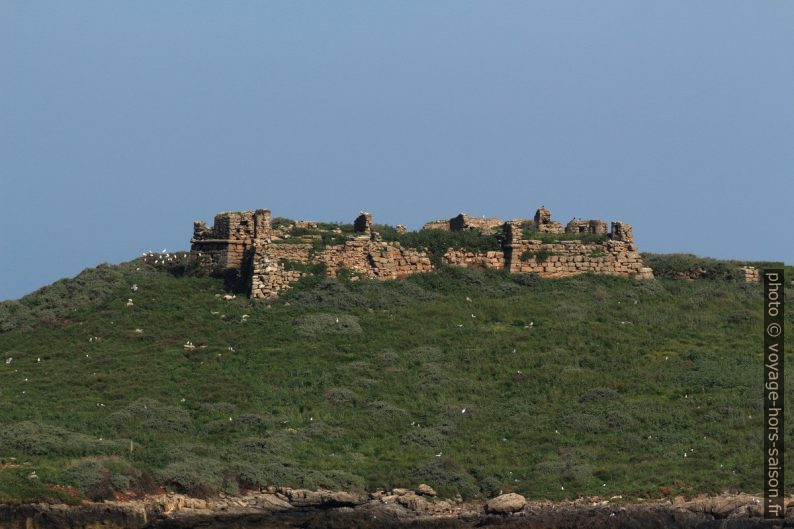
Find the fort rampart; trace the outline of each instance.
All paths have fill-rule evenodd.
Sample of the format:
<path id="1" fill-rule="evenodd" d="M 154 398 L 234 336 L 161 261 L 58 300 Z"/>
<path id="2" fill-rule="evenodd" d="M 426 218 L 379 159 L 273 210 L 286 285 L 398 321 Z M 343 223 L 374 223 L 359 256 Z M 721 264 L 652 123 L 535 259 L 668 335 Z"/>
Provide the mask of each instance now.
<path id="1" fill-rule="evenodd" d="M 216 215 L 211 228 L 201 221 L 195 223 L 190 255 L 190 266 L 209 272 L 235 271 L 252 298 L 273 299 L 308 272 L 309 267 L 317 266 L 332 278 L 344 269 L 356 277 L 384 280 L 432 271 L 439 265 L 458 266 L 473 266 L 505 270 L 511 273 L 531 273 L 554 278 L 586 273 L 620 275 L 641 279 L 653 279 L 653 271 L 644 265 L 634 242 L 632 226 L 618 221 L 612 222 L 608 231 L 605 221 L 573 219 L 565 226 L 551 219 L 551 213 L 542 206 L 532 219 L 518 219 L 505 222 L 495 218 L 478 218 L 460 214 L 450 219 L 430 222 L 421 229 L 460 232 L 475 231 L 493 242 L 493 248 L 486 250 L 450 246 L 434 257 L 428 247 L 404 244 L 405 228 L 401 226 L 395 228 L 374 226 L 370 213 L 361 213 L 351 225 L 345 225 L 271 218 L 270 210 L 227 212 Z"/>

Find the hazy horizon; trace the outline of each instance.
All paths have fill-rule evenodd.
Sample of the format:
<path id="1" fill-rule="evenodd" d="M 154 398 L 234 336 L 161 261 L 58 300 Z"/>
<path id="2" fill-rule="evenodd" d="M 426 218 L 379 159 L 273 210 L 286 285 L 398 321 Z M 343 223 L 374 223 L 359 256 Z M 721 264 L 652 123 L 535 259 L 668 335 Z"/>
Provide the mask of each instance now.
<path id="1" fill-rule="evenodd" d="M 623 0 L 594 3 L 339 2 L 334 4 L 237 2 L 114 3 L 74 2 L 0 3 L 0 252 L 0 300 L 14 298 L 98 263 L 126 261 L 148 250 L 188 250 L 194 219 L 210 222 L 218 211 L 269 208 L 275 216 L 349 222 L 362 210 L 373 212 L 374 222 L 420 227 L 424 222 L 462 212 L 503 218 L 529 217 L 543 204 L 564 224 L 574 216 L 632 223 L 640 252 L 689 252 L 716 258 L 794 262 L 794 177 L 794 103 L 794 3 L 680 2 L 641 5 Z"/>

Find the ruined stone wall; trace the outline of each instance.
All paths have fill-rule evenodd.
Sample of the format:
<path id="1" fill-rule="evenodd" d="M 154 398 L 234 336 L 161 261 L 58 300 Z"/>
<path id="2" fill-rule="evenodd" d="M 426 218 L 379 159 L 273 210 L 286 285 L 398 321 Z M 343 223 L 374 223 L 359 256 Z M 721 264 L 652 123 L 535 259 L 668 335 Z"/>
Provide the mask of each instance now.
<path id="1" fill-rule="evenodd" d="M 366 278 L 381 279 L 390 279 L 403 277 L 416 273 L 428 272 L 433 269 L 430 259 L 426 252 L 412 248 L 403 248 L 398 243 L 375 241 L 360 237 L 340 245 L 332 245 L 327 247 L 313 258 L 313 262 L 325 265 L 326 273 L 334 278 L 341 269 L 350 270 Z"/>
<path id="2" fill-rule="evenodd" d="M 476 217 L 472 217 L 464 213 L 462 213 L 457 216 L 449 220 L 449 226 L 452 231 L 477 230 L 487 234 L 501 228 L 503 221 L 497 218 Z"/>
<path id="3" fill-rule="evenodd" d="M 761 281 L 760 269 L 750 266 L 740 268 L 740 272 L 743 277 L 745 282 L 757 283 Z"/>
<path id="4" fill-rule="evenodd" d="M 328 276 L 334 277 L 343 269 L 349 270 L 362 277 L 373 279 L 394 279 L 418 273 L 431 271 L 433 267 L 426 252 L 412 248 L 403 248 L 397 243 L 377 241 L 361 236 L 337 245 L 330 245 L 315 253 L 311 244 L 269 244 L 258 248 L 254 257 L 251 290 L 252 298 L 273 298 L 303 276 L 303 272 L 288 269 L 285 265 L 296 262 L 306 264 L 323 264 Z"/>
<path id="5" fill-rule="evenodd" d="M 265 243 L 257 246 L 251 264 L 252 271 L 251 275 L 250 294 L 252 298 L 268 299 L 277 297 L 280 292 L 287 289 L 304 275 L 302 271 L 288 269 L 286 265 L 293 263 L 309 264 L 312 260 L 313 245 L 309 243 Z"/>
<path id="6" fill-rule="evenodd" d="M 424 230 L 442 230 L 449 231 L 451 230 L 450 223 L 450 219 L 440 219 L 425 223 L 422 228 Z"/>
<path id="7" fill-rule="evenodd" d="M 599 235 L 606 235 L 608 231 L 606 222 L 595 219 L 591 220 L 573 219 L 565 226 L 565 233 L 577 233 Z"/>
<path id="8" fill-rule="evenodd" d="M 505 255 L 503 251 L 474 252 L 461 249 L 449 249 L 444 255 L 442 260 L 443 264 L 448 265 L 465 267 L 474 266 L 497 269 L 501 269 L 505 268 Z"/>
<path id="9" fill-rule="evenodd" d="M 208 272 L 212 272 L 228 269 L 242 269 L 253 254 L 253 249 L 257 242 L 269 241 L 273 231 L 270 226 L 270 213 L 267 209 L 258 211 L 226 212 L 220 213 L 215 216 L 212 228 L 208 227 L 204 222 L 198 221 L 194 223 L 194 233 L 191 242 L 191 249 L 188 259 L 189 264 L 203 269 Z"/>
<path id="10" fill-rule="evenodd" d="M 339 245 L 333 245 L 327 247 L 315 257 L 316 261 L 325 265 L 327 274 L 334 278 L 341 269 L 347 269 L 369 277 L 371 273 L 371 267 L 368 255 L 371 242 L 368 237 L 359 237 Z"/>
<path id="11" fill-rule="evenodd" d="M 630 275 L 639 278 L 652 278 L 652 271 L 644 266 L 641 258 L 629 243 L 609 240 L 603 243 L 593 243 L 585 244 L 576 240 L 570 240 L 551 243 L 543 243 L 539 241 L 525 240 L 514 242 L 510 250 L 508 271 L 512 273 L 535 273 L 547 277 L 562 277 L 584 273 L 590 273 L 610 275 Z"/>
<path id="12" fill-rule="evenodd" d="M 274 260 L 287 260 L 306 264 L 310 263 L 313 250 L 312 244 L 306 243 L 287 243 L 285 244 L 271 244 L 266 247 L 266 251 L 260 252 L 264 255 L 266 252 L 267 257 Z"/>
<path id="13" fill-rule="evenodd" d="M 195 222 L 190 257 L 194 265 L 212 271 L 235 269 L 247 283 L 251 297 L 267 299 L 276 297 L 307 273 L 304 265 L 322 264 L 328 276 L 334 277 L 344 268 L 363 278 L 386 280 L 432 271 L 434 267 L 425 249 L 403 247 L 397 242 L 384 242 L 373 227 L 371 214 L 362 212 L 354 223 L 354 233 L 343 234 L 339 228 L 314 232 L 291 232 L 293 227 L 305 230 L 319 230 L 317 222 L 298 221 L 289 226 L 280 223 L 277 229 L 272 228 L 268 209 L 251 212 L 233 212 L 216 215 L 212 229 L 201 222 Z M 545 277 L 561 277 L 585 273 L 625 275 L 641 279 L 653 278 L 652 270 L 644 266 L 634 244 L 631 225 L 614 221 L 607 235 L 605 222 L 597 220 L 575 220 L 568 224 L 568 232 L 609 236 L 602 242 L 583 243 L 579 240 L 562 240 L 551 242 L 523 239 L 523 225 L 528 221 L 519 219 L 503 223 L 497 219 L 474 218 L 462 214 L 447 221 L 436 221 L 425 225 L 424 229 L 473 230 L 492 233 L 497 226 L 505 232 L 502 251 L 477 252 L 463 249 L 449 248 L 442 259 L 442 264 L 454 266 L 474 266 L 506 270 L 512 273 L 535 273 Z M 535 214 L 534 225 L 540 233 L 562 233 L 564 227 L 552 219 L 549 211 L 542 207 Z M 332 235 L 331 240 L 345 240 L 338 244 L 316 245 L 326 235 Z M 759 274 L 748 269 L 745 276 L 749 282 Z"/>
<path id="14" fill-rule="evenodd" d="M 368 258 L 372 265 L 373 278 L 390 279 L 404 277 L 414 274 L 432 271 L 433 267 L 429 255 L 424 251 L 413 248 L 404 248 L 396 243 L 377 242 L 372 244 L 368 250 Z"/>
<path id="15" fill-rule="evenodd" d="M 534 219 L 534 224 L 537 231 L 543 233 L 554 233 L 559 234 L 564 232 L 564 227 L 558 222 L 551 219 L 551 212 L 542 206 L 536 212 Z"/>
<path id="16" fill-rule="evenodd" d="M 257 299 L 272 299 L 277 297 L 284 290 L 290 288 L 290 285 L 298 281 L 305 274 L 300 271 L 287 269 L 284 262 L 279 260 L 270 258 L 266 247 L 261 247 L 256 250 L 253 258 L 250 289 L 250 297 Z"/>
<path id="17" fill-rule="evenodd" d="M 634 243 L 633 230 L 631 225 L 626 224 L 620 221 L 616 221 L 611 224 L 612 228 L 610 234 L 610 238 L 615 241 L 621 241 L 629 243 Z"/>
<path id="18" fill-rule="evenodd" d="M 461 213 L 456 216 L 449 219 L 442 219 L 431 221 L 423 225 L 422 230 L 438 230 L 453 231 L 476 230 L 486 233 L 492 233 L 500 229 L 503 223 L 501 219 L 497 218 L 475 217 L 470 216 L 464 213 Z"/>
<path id="19" fill-rule="evenodd" d="M 542 276 L 555 278 L 586 273 L 613 275 L 626 275 L 641 279 L 653 279 L 653 274 L 650 268 L 645 267 L 635 245 L 631 241 L 617 240 L 610 233 L 610 239 L 596 243 L 584 243 L 578 240 L 563 240 L 550 243 L 545 243 L 539 240 L 524 240 L 522 234 L 521 222 L 511 221 L 505 224 L 505 268 L 511 273 L 536 273 Z M 613 227 L 618 224 L 620 237 L 631 236 L 631 227 L 622 223 L 613 223 Z"/>

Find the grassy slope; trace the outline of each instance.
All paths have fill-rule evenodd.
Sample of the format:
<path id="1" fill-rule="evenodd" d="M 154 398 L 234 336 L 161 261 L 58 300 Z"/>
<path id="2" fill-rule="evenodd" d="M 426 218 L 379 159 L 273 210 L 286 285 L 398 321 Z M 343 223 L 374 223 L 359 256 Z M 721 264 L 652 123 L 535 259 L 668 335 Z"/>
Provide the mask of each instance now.
<path id="1" fill-rule="evenodd" d="M 431 484 L 444 494 L 489 495 L 512 489 L 532 497 L 557 499 L 587 494 L 659 495 L 659 487 L 691 492 L 761 489 L 761 286 L 730 282 L 639 282 L 618 278 L 585 276 L 553 281 L 453 269 L 395 282 L 308 282 L 272 305 L 245 299 L 223 300 L 220 279 L 177 277 L 134 262 L 119 268 L 104 302 L 73 309 L 68 320 L 0 334 L 0 354 L 13 362 L 0 364 L 0 475 L 0 501 L 69 497 L 69 485 L 90 496 L 102 497 L 114 490 L 151 490 L 157 481 L 198 494 L 260 484 L 345 488 Z M 182 348 L 187 339 L 198 347 L 193 351 Z"/>

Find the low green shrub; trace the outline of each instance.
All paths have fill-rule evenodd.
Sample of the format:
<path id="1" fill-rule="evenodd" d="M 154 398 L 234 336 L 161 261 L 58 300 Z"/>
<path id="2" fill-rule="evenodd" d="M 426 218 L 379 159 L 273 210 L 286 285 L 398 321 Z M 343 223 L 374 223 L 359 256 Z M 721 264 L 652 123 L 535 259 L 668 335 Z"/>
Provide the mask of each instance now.
<path id="1" fill-rule="evenodd" d="M 325 264 L 312 264 L 291 260 L 281 260 L 280 262 L 284 267 L 285 270 L 292 271 L 299 271 L 308 274 L 323 276 L 325 275 Z"/>
<path id="2" fill-rule="evenodd" d="M 539 474 L 546 475 L 560 475 L 566 468 L 565 462 L 556 457 L 544 460 L 542 460 L 534 465 L 534 471 Z"/>
<path id="3" fill-rule="evenodd" d="M 406 354 L 407 358 L 418 360 L 422 363 L 438 361 L 438 360 L 442 359 L 443 355 L 442 351 L 439 347 L 428 345 L 422 345 L 409 350 Z"/>
<path id="4" fill-rule="evenodd" d="M 463 466 L 455 460 L 442 456 L 419 466 L 413 473 L 413 480 L 417 483 L 428 483 L 441 495 L 449 497 L 459 494 L 465 499 L 471 499 L 479 492 L 480 488 L 473 476 L 466 472 Z"/>
<path id="5" fill-rule="evenodd" d="M 363 331 L 356 317 L 348 314 L 341 314 L 337 315 L 326 313 L 318 313 L 314 314 L 304 314 L 295 319 L 295 329 L 298 334 L 305 337 L 313 337 L 330 334 L 359 334 Z"/>
<path id="6" fill-rule="evenodd" d="M 704 279 L 736 281 L 745 279 L 738 270 L 745 266 L 753 266 L 757 268 L 772 267 L 783 267 L 783 263 L 728 260 L 721 260 L 698 256 L 691 254 L 679 253 L 667 254 L 641 253 L 644 264 L 652 268 L 657 278 L 674 279 L 679 275 L 699 270 Z"/>
<path id="7" fill-rule="evenodd" d="M 377 354 L 376 359 L 379 365 L 385 367 L 398 364 L 400 361 L 400 356 L 392 351 L 385 351 Z"/>
<path id="8" fill-rule="evenodd" d="M 565 469 L 561 473 L 562 477 L 567 481 L 577 485 L 578 486 L 584 486 L 590 480 L 594 479 L 593 468 L 590 464 L 579 462 L 572 463 L 566 465 Z"/>
<path id="9" fill-rule="evenodd" d="M 141 479 L 142 473 L 127 462 L 117 458 L 90 458 L 73 462 L 62 471 L 56 482 L 65 485 L 74 487 L 94 502 L 113 498 L 116 492 L 126 493 L 138 485 L 137 489 L 146 488 L 146 484 Z"/>
<path id="10" fill-rule="evenodd" d="M 0 425 L 0 446 L 10 453 L 31 456 L 43 455 L 54 456 L 83 456 L 119 453 L 123 452 L 127 445 L 127 441 L 115 440 L 100 440 L 95 437 L 69 431 L 63 428 L 32 421 L 23 421 L 15 423 L 8 423 Z"/>
<path id="11" fill-rule="evenodd" d="M 425 291 L 415 283 L 404 281 L 383 281 L 364 279 L 354 282 L 346 281 L 341 278 L 327 278 L 322 275 L 318 275 L 303 278 L 281 297 L 283 301 L 302 308 L 317 310 L 322 309 L 334 309 L 348 311 L 359 309 L 368 309 L 379 310 L 404 306 L 412 299 L 431 300 L 436 296 L 432 293 Z"/>
<path id="12" fill-rule="evenodd" d="M 180 407 L 165 405 L 153 399 L 147 398 L 139 398 L 120 410 L 113 413 L 109 416 L 110 425 L 118 431 L 130 436 L 140 431 L 157 432 L 179 432 L 183 433 L 191 431 L 194 427 L 191 416 L 188 411 Z"/>
<path id="13" fill-rule="evenodd" d="M 339 230 L 343 233 L 351 234 L 354 233 L 354 227 L 353 223 L 326 222 L 317 222 L 318 229 L 325 231 L 330 231 Z"/>
<path id="14" fill-rule="evenodd" d="M 516 284 L 520 286 L 529 287 L 533 287 L 538 285 L 543 279 L 536 273 L 529 274 L 511 274 L 510 279 Z"/>
<path id="15" fill-rule="evenodd" d="M 399 242 L 403 247 L 417 248 L 426 250 L 432 263 L 437 267 L 441 266 L 443 255 L 451 248 L 483 253 L 489 251 L 494 251 L 502 249 L 502 234 L 484 234 L 476 230 L 453 231 L 429 229 L 399 234 L 395 231 L 388 231 L 382 234 L 384 241 Z"/>
<path id="16" fill-rule="evenodd" d="M 358 395 L 350 389 L 341 387 L 332 387 L 325 392 L 324 399 L 327 403 L 333 406 L 342 406 L 351 405 L 359 400 Z"/>
<path id="17" fill-rule="evenodd" d="M 599 414 L 578 412 L 570 412 L 564 419 L 564 424 L 567 429 L 574 432 L 582 434 L 597 434 L 601 433 L 607 428 L 604 420 Z"/>
<path id="18" fill-rule="evenodd" d="M 534 258 L 537 263 L 543 263 L 549 259 L 554 253 L 546 249 L 542 249 L 535 252 L 528 250 L 523 251 L 519 257 L 522 262 L 528 262 Z"/>
<path id="19" fill-rule="evenodd" d="M 428 448 L 434 450 L 440 449 L 447 444 L 447 438 L 439 427 L 413 427 L 401 437 L 401 443 L 410 447 Z"/>
<path id="20" fill-rule="evenodd" d="M 278 229 L 283 227 L 287 227 L 295 224 L 295 220 L 285 217 L 278 216 L 271 219 L 271 228 Z"/>
<path id="21" fill-rule="evenodd" d="M 399 407 L 388 402 L 378 400 L 370 402 L 367 406 L 368 414 L 372 421 L 376 421 L 380 423 L 393 423 L 397 422 L 404 424 L 407 420 L 408 414 L 405 409 Z"/>
<path id="22" fill-rule="evenodd" d="M 158 479 L 167 486 L 179 492 L 185 493 L 195 497 L 208 497 L 216 494 L 221 491 L 230 494 L 236 494 L 239 489 L 236 477 L 232 477 L 228 467 L 218 460 L 209 458 L 190 457 L 170 464 L 157 472 Z"/>
<path id="23" fill-rule="evenodd" d="M 51 483 L 44 479 L 31 477 L 32 470 L 30 466 L 8 466 L 0 470 L 0 504 L 7 505 L 17 505 L 35 503 L 59 503 L 71 505 L 78 505 L 82 500 L 68 491 L 53 487 Z"/>
<path id="24" fill-rule="evenodd" d="M 579 400 L 581 402 L 607 402 L 618 398 L 618 392 L 611 388 L 601 387 L 597 387 L 589 390 L 582 394 Z"/>
<path id="25" fill-rule="evenodd" d="M 198 278 L 142 268 L 107 301 L 76 310 L 69 323 L 33 326 L 0 334 L 0 347 L 9 363 L 1 362 L 0 502 L 67 501 L 124 489 L 151 491 L 168 479 L 168 488 L 203 492 L 270 485 L 344 488 L 362 483 L 374 488 L 430 484 L 445 496 L 514 490 L 527 496 L 557 500 L 605 493 L 654 498 L 659 486 L 682 482 L 681 492 L 718 492 L 732 486 L 759 491 L 756 452 L 763 404 L 754 385 L 764 367 L 748 352 L 756 346 L 752 327 L 761 324 L 761 285 L 729 281 L 634 281 L 627 278 L 587 275 L 553 280 L 488 270 L 446 268 L 396 281 L 345 281 L 308 277 L 276 302 L 223 298 L 223 281 L 215 277 Z M 353 315 L 367 333 L 319 333 L 308 338 L 296 333 L 296 321 L 305 314 Z M 85 490 L 70 497 L 64 471 Z M 194 352 L 182 349 L 186 338 L 197 344 Z M 120 459 L 135 468 L 114 468 Z M 134 307 L 125 306 L 126 297 L 135 297 Z M 130 295 L 133 281 L 141 290 Z M 680 454 L 694 448 L 686 460 Z"/>
<path id="26" fill-rule="evenodd" d="M 121 265 L 101 264 L 94 268 L 88 268 L 73 278 L 59 280 L 19 299 L 0 302 L 0 332 L 6 332 L 15 329 L 29 329 L 40 323 L 53 324 L 64 323 L 78 310 L 99 306 L 109 300 L 113 293 L 122 287 L 132 284 L 129 273 L 135 266 L 141 266 L 140 259 Z"/>
<path id="27" fill-rule="evenodd" d="M 344 470 L 330 470 L 323 472 L 324 476 L 321 481 L 320 486 L 331 490 L 360 491 L 365 489 L 366 482 L 365 479 L 358 475 Z"/>

